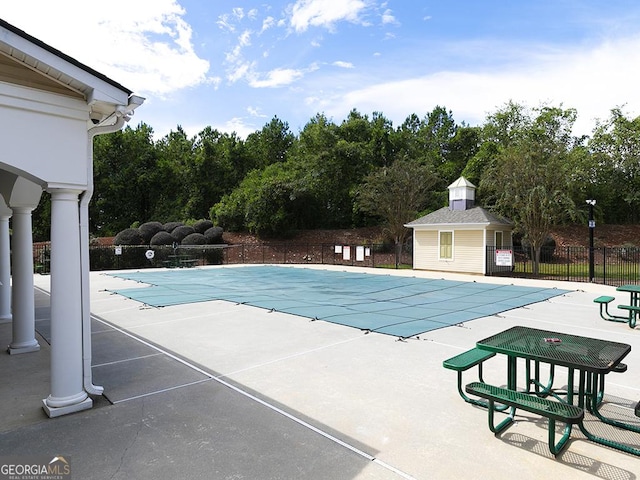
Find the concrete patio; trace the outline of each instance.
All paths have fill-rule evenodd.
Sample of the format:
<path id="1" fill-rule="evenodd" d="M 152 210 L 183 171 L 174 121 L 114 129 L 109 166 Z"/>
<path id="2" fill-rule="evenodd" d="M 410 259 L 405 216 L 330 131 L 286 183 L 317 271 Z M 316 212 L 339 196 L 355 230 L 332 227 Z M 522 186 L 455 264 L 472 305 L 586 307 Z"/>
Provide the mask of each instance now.
<path id="1" fill-rule="evenodd" d="M 40 406 L 49 392 L 48 302 L 49 276 L 35 275 L 39 352 L 13 356 L 0 354 L 0 369 L 4 372 L 0 394 L 0 452 L 4 455 L 52 454 L 69 458 L 74 479 L 167 479 L 182 478 L 249 479 L 448 479 L 471 478 L 511 479 L 568 478 L 636 479 L 639 458 L 586 440 L 577 427 L 567 448 L 555 459 L 548 450 L 546 420 L 520 411 L 515 425 L 496 437 L 488 430 L 486 410 L 466 404 L 457 394 L 455 373 L 442 367 L 443 360 L 474 346 L 476 341 L 516 324 L 630 343 L 632 350 L 625 360 L 629 371 L 607 378 L 607 400 L 615 402 L 620 415 L 633 417 L 631 409 L 640 396 L 640 333 L 624 325 L 602 321 L 594 297 L 608 294 L 626 300 L 616 289 L 599 285 L 543 282 L 572 292 L 548 301 L 434 331 L 401 342 L 394 337 L 242 305 L 216 301 L 160 308 L 144 308 L 138 303 L 104 290 L 144 285 L 92 271 L 93 357 L 94 384 L 105 386 L 104 397 L 94 398 L 94 409 L 49 420 Z M 364 270 L 370 274 L 410 275 L 481 282 L 541 285 L 538 281 L 406 271 Z M 498 385 L 505 383 L 506 360 L 498 355 L 485 364 L 485 380 Z M 11 324 L 1 324 L 0 342 L 11 342 Z M 640 434 L 630 434 L 633 442 L 640 441 Z M 475 371 L 468 371 L 469 382 L 475 379 Z"/>

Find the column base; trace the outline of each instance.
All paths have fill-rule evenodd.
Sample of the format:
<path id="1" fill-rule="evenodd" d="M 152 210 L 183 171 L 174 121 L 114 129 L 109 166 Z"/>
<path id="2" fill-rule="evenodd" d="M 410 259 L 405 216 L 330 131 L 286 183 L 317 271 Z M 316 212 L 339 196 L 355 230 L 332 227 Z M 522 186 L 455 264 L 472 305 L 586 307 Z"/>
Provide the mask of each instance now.
<path id="1" fill-rule="evenodd" d="M 73 404 L 60 407 L 52 407 L 47 404 L 47 399 L 42 400 L 43 404 L 43 408 L 45 412 L 49 418 L 53 418 L 89 409 L 93 407 L 93 402 L 91 398 L 87 397 L 86 399 L 78 403 Z"/>
<path id="2" fill-rule="evenodd" d="M 0 324 L 7 323 L 8 323 L 12 321 L 12 315 L 10 314 L 6 315 L 0 315 Z"/>
<path id="3" fill-rule="evenodd" d="M 12 355 L 18 354 L 22 354 L 27 353 L 36 352 L 40 350 L 40 346 L 39 343 L 35 342 L 35 344 L 23 346 L 14 347 L 10 345 L 7 349 L 7 352 Z"/>

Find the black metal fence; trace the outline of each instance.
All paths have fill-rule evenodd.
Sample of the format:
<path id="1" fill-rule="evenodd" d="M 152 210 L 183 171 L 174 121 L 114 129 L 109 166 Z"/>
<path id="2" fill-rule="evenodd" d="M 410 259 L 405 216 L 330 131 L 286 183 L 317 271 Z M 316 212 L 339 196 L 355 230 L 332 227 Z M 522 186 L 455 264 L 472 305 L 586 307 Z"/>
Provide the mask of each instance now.
<path id="1" fill-rule="evenodd" d="M 283 243 L 200 246 L 159 247 L 137 246 L 90 246 L 90 270 L 103 270 L 233 264 L 318 264 L 356 266 L 379 268 L 412 268 L 412 250 L 407 244 L 396 254 L 394 246 L 385 244 L 357 245 Z M 496 248 L 487 246 L 487 276 L 505 276 L 581 282 L 589 282 L 589 247 L 542 247 L 538 274 L 534 276 L 533 254 L 530 249 L 515 246 L 511 250 L 511 265 L 501 265 L 496 260 Z M 612 286 L 640 283 L 640 247 L 594 247 L 594 282 Z M 34 269 L 36 273 L 49 273 L 50 246 L 47 242 L 34 245 Z"/>
<path id="2" fill-rule="evenodd" d="M 589 247 L 543 247 L 541 251 L 538 275 L 534 275 L 533 252 L 529 248 L 512 247 L 512 266 L 506 266 L 496 265 L 496 247 L 487 247 L 487 274 L 517 277 L 559 280 L 579 282 L 589 282 Z M 606 285 L 616 286 L 624 284 L 634 284 L 640 282 L 640 247 L 598 247 L 593 250 L 594 266 L 594 273 L 593 282 Z"/>
<path id="3" fill-rule="evenodd" d="M 180 246 L 176 248 L 169 246 L 89 246 L 90 270 L 106 270 L 175 267 L 232 264 L 320 264 L 388 268 L 412 268 L 412 252 L 407 245 L 396 255 L 394 247 L 386 244 L 356 245 L 302 244 L 284 243 L 192 246 Z M 34 269 L 36 273 L 49 273 L 50 244 L 46 243 L 34 244 Z"/>

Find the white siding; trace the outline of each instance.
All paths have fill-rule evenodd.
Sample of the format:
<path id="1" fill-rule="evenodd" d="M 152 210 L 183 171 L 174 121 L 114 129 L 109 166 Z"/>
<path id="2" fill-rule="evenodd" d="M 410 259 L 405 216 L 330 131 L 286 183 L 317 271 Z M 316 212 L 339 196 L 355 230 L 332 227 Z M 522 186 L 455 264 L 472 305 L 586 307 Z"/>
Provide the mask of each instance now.
<path id="1" fill-rule="evenodd" d="M 424 231 L 416 230 L 414 233 L 414 268 L 422 270 L 435 270 L 438 262 L 438 231 Z"/>
<path id="2" fill-rule="evenodd" d="M 419 230 L 414 231 L 414 269 L 484 274 L 484 260 L 485 256 L 483 251 L 484 245 L 483 239 L 485 234 L 485 230 L 462 230 L 454 229 L 453 261 L 439 260 L 438 241 L 438 230 L 429 231 Z"/>

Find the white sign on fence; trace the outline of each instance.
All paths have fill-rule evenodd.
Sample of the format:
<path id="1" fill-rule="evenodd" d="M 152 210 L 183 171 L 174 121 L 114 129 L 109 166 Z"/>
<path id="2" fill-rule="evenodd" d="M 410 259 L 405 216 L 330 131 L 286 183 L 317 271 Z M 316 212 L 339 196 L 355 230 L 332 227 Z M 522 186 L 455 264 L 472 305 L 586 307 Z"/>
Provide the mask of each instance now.
<path id="1" fill-rule="evenodd" d="M 510 267 L 513 266 L 513 254 L 512 250 L 496 250 L 496 256 L 495 260 L 496 266 L 506 266 Z"/>

